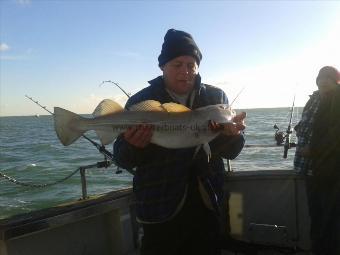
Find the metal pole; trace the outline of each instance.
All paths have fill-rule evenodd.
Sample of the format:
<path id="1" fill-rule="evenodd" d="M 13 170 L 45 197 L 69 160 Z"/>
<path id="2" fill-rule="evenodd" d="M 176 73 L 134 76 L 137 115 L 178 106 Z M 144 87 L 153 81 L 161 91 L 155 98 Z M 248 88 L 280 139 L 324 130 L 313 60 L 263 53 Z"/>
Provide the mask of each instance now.
<path id="1" fill-rule="evenodd" d="M 228 158 L 227 161 L 227 171 L 230 172 L 232 171 L 231 166 L 230 160 Z"/>
<path id="2" fill-rule="evenodd" d="M 87 187 L 86 176 L 85 172 L 86 174 L 86 169 L 83 167 L 81 167 L 80 170 L 81 179 L 82 191 L 82 199 L 84 199 L 84 200 L 88 198 L 87 193 Z"/>

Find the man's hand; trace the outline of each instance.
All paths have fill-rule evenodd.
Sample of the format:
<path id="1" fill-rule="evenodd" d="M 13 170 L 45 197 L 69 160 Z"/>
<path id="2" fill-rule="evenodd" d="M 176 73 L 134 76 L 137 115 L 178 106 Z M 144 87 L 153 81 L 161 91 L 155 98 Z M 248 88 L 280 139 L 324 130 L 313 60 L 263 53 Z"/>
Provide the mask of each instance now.
<path id="1" fill-rule="evenodd" d="M 150 142 L 153 134 L 153 126 L 151 125 L 140 125 L 132 127 L 131 127 L 126 130 L 123 135 L 124 139 L 129 143 L 134 146 L 139 148 L 143 148 L 147 146 Z"/>
<path id="2" fill-rule="evenodd" d="M 245 124 L 246 112 L 241 112 L 241 113 L 234 116 L 232 120 L 233 120 L 233 123 L 219 124 L 213 121 L 210 121 L 209 126 L 209 128 L 213 131 L 217 131 L 215 132 L 222 131 L 222 134 L 227 135 L 239 135 L 241 131 L 245 129 Z"/>

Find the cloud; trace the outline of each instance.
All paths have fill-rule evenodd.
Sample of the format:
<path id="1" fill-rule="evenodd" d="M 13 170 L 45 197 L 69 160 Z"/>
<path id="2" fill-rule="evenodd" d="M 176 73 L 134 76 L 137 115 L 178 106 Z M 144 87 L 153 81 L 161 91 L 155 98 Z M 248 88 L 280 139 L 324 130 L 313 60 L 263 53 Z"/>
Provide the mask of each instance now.
<path id="1" fill-rule="evenodd" d="M 27 48 L 23 53 L 13 54 L 14 53 L 10 54 L 8 52 L 5 56 L 5 54 L 0 55 L 0 60 L 7 61 L 12 61 L 27 60 L 31 58 L 34 52 L 35 51 L 31 48 Z M 4 52 L 9 50 L 11 48 L 6 44 L 0 44 L 0 52 L 2 51 Z"/>
<path id="2" fill-rule="evenodd" d="M 26 6 L 31 4 L 31 0 L 15 0 L 16 3 L 23 6 Z"/>
<path id="3" fill-rule="evenodd" d="M 0 51 L 8 51 L 10 48 L 6 43 L 0 43 Z"/>

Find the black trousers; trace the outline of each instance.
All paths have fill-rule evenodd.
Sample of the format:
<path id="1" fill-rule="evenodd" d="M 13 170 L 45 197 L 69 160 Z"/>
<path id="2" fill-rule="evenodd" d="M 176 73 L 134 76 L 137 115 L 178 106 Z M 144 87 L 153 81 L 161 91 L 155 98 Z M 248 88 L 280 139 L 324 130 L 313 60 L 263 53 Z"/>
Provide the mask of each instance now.
<path id="1" fill-rule="evenodd" d="M 312 177 L 308 176 L 306 184 L 309 206 L 309 211 L 311 219 L 311 233 L 312 249 L 315 255 L 340 255 L 340 181 L 335 179 L 330 181 L 319 176 L 314 176 Z"/>
<path id="2" fill-rule="evenodd" d="M 220 231 L 219 222 L 215 212 L 206 208 L 199 193 L 197 181 L 195 179 L 189 186 L 186 202 L 180 212 L 173 218 L 167 222 L 154 224 L 143 224 L 144 235 L 142 240 L 141 255 L 186 255 L 190 254 L 201 255 L 216 255 L 220 254 L 218 243 Z"/>

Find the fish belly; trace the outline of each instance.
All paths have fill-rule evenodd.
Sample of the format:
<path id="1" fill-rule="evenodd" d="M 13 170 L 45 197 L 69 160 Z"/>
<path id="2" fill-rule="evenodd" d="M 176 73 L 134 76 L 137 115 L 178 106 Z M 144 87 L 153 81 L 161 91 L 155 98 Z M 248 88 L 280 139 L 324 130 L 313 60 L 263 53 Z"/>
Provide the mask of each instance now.
<path id="1" fill-rule="evenodd" d="M 215 138 L 218 134 L 219 133 L 215 133 L 209 132 L 203 133 L 192 131 L 171 131 L 167 132 L 163 131 L 157 131 L 155 130 L 152 137 L 151 142 L 160 146 L 171 149 L 182 148 L 186 148 L 195 147 L 209 142 Z"/>

